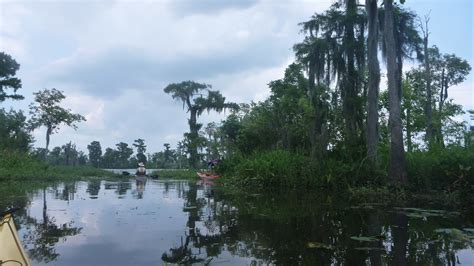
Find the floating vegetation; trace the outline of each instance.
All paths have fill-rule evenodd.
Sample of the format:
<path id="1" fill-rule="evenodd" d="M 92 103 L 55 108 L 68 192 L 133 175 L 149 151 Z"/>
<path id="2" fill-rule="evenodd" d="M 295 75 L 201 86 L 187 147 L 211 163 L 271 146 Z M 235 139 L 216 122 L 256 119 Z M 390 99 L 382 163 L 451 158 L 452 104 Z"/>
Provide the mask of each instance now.
<path id="1" fill-rule="evenodd" d="M 364 242 L 373 242 L 377 241 L 384 240 L 386 239 L 385 235 L 379 235 L 375 236 L 355 236 L 349 237 L 353 240 Z"/>
<path id="2" fill-rule="evenodd" d="M 307 248 L 324 249 L 329 249 L 327 250 L 334 249 L 334 247 L 330 245 L 319 242 L 308 242 L 307 244 Z"/>
<path id="3" fill-rule="evenodd" d="M 385 251 L 385 248 L 381 247 L 357 247 L 353 249 L 356 249 L 354 250 L 367 251 Z"/>
<path id="4" fill-rule="evenodd" d="M 403 213 L 407 216 L 411 218 L 415 218 L 426 219 L 429 217 L 440 217 L 455 216 L 459 215 L 459 212 L 451 212 L 443 210 L 422 209 L 420 208 L 394 208 L 398 211 Z"/>

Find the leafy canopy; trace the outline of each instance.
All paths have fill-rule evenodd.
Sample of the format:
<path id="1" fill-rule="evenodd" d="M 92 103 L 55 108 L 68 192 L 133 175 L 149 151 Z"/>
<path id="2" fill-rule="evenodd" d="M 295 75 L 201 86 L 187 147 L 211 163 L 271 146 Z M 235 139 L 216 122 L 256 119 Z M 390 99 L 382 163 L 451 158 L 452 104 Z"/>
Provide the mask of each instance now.
<path id="1" fill-rule="evenodd" d="M 24 98 L 23 96 L 16 94 L 17 90 L 22 87 L 21 80 L 15 77 L 16 73 L 20 66 L 11 56 L 3 52 L 0 52 L 0 102 L 4 101 L 8 98 L 15 100 L 20 100 Z M 7 94 L 6 89 L 13 89 L 13 94 Z"/>

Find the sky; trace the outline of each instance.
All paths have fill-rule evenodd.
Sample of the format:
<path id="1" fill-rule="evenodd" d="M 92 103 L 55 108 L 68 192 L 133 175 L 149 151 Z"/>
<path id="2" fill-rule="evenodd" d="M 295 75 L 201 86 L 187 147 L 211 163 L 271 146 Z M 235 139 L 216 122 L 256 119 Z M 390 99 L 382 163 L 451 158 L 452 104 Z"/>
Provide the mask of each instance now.
<path id="1" fill-rule="evenodd" d="M 17 92 L 26 98 L 21 101 L 4 101 L 0 107 L 26 111 L 33 100 L 33 93 L 46 88 L 54 88 L 64 91 L 67 98 L 62 105 L 85 116 L 88 121 L 80 123 L 76 131 L 63 126 L 59 132 L 51 136 L 50 147 L 59 146 L 71 141 L 81 150 L 86 151 L 89 143 L 96 140 L 101 142 L 103 150 L 120 142 L 131 144 L 138 138 L 145 139 L 148 152 L 161 151 L 164 143 L 170 143 L 174 147 L 188 129 L 187 121 L 188 115 L 181 104 L 162 91 L 167 84 L 190 80 L 210 84 L 232 102 L 245 103 L 264 100 L 269 94 L 268 82 L 283 78 L 285 68 L 295 60 L 292 46 L 303 39 L 298 23 L 308 20 L 312 14 L 326 10 L 335 0 L 204 0 L 196 1 L 174 0 L 122 0 L 118 1 L 98 0 L 49 0 L 0 0 L 0 51 L 10 54 L 21 66 L 17 74 L 24 86 Z M 421 15 L 430 14 L 430 45 L 437 45 L 442 53 L 453 53 L 474 65 L 473 26 L 473 0 L 407 0 L 404 6 Z M 450 96 L 465 109 L 474 109 L 474 79 L 471 73 L 465 82 L 450 89 Z M 45 147 L 45 127 L 34 131 L 35 147 Z M 211 113 L 199 117 L 199 123 L 224 120 L 225 114 Z"/>

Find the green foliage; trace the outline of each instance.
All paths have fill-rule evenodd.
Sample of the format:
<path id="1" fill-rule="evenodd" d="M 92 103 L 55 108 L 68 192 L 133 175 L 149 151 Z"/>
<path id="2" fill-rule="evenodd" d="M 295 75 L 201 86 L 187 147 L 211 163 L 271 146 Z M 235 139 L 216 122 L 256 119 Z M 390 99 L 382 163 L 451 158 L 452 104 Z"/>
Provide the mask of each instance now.
<path id="1" fill-rule="evenodd" d="M 118 158 L 119 164 L 123 167 L 129 166 L 128 165 L 128 161 L 133 153 L 133 149 L 129 147 L 127 143 L 121 142 L 117 144 L 116 143 L 117 151 L 116 149 L 116 154 Z"/>
<path id="2" fill-rule="evenodd" d="M 457 190 L 468 190 L 474 192 L 474 147 L 466 148 L 454 146 L 453 147 L 443 148 L 439 147 L 429 152 L 415 152 L 407 154 L 408 171 L 410 178 L 410 184 L 414 189 L 421 190 L 427 190 L 431 189 L 448 191 Z"/>
<path id="3" fill-rule="evenodd" d="M 23 96 L 16 94 L 17 90 L 22 87 L 21 80 L 15 77 L 16 73 L 20 66 L 11 56 L 3 52 L 0 52 L 0 103 L 4 101 L 8 98 L 15 100 L 20 100 L 24 98 Z M 7 94 L 6 89 L 13 89 L 13 94 Z"/>
<path id="4" fill-rule="evenodd" d="M 205 140 L 198 133 L 202 126 L 202 124 L 197 123 L 197 118 L 205 111 L 209 112 L 214 111 L 220 112 L 226 109 L 238 109 L 238 104 L 226 102 L 224 96 L 218 91 L 210 90 L 212 85 L 198 83 L 193 81 L 182 81 L 184 82 L 170 84 L 164 88 L 164 92 L 172 95 L 172 98 L 179 100 L 183 103 L 183 109 L 186 105 L 187 110 L 190 114 L 190 117 L 188 121 L 190 132 L 185 134 L 185 145 L 188 150 L 189 155 L 189 165 L 193 168 L 198 168 L 199 166 L 200 157 L 198 153 L 198 149 L 204 146 Z"/>
<path id="5" fill-rule="evenodd" d="M 11 150 L 18 150 L 23 152 L 27 152 L 30 148 L 33 138 L 29 132 L 26 127 L 26 118 L 22 111 L 17 111 L 11 110 L 7 113 L 4 109 L 0 109 L 0 150 L 8 149 Z"/>
<path id="6" fill-rule="evenodd" d="M 43 160 L 53 165 L 74 166 L 79 165 L 79 166 L 87 164 L 88 159 L 84 152 L 77 150 L 76 145 L 71 142 L 65 144 L 60 147 L 54 147 L 49 153 L 45 150 L 37 151 L 34 152 L 36 157 L 41 160 Z"/>
<path id="7" fill-rule="evenodd" d="M 102 151 L 101 146 L 99 141 L 92 141 L 87 147 L 87 148 L 89 151 L 89 160 L 91 165 L 97 168 L 99 167 L 101 159 L 102 153 Z"/>
<path id="8" fill-rule="evenodd" d="M 17 180 L 30 179 L 39 180 L 65 178 L 74 178 L 76 179 L 84 177 L 90 177 L 94 176 L 99 177 L 112 176 L 114 175 L 110 172 L 98 169 L 92 167 L 82 166 L 73 167 L 69 166 L 53 166 L 30 155 L 16 151 L 0 151 L 0 180 Z"/>
<path id="9" fill-rule="evenodd" d="M 140 138 L 133 141 L 135 142 L 132 145 L 136 148 L 137 152 L 136 158 L 138 162 L 141 162 L 146 163 L 147 161 L 147 159 L 145 155 L 146 149 L 145 140 Z"/>
<path id="10" fill-rule="evenodd" d="M 373 184 L 379 184 L 383 181 L 380 174 L 368 169 L 364 161 L 358 162 L 345 162 L 333 159 L 329 159 L 316 161 L 307 156 L 282 150 L 271 151 L 256 153 L 247 157 L 240 155 L 223 161 L 218 167 L 218 172 L 222 173 L 226 182 L 239 186 L 257 186 L 263 188 L 291 187 L 306 188 L 316 188 L 321 187 L 330 188 L 336 190 L 344 190 L 351 186 Z"/>
<path id="11" fill-rule="evenodd" d="M 193 180 L 198 178 L 197 172 L 193 170 L 182 169 L 180 170 L 164 170 L 154 171 L 149 175 L 152 177 L 162 178 L 179 179 L 189 179 Z"/>
<path id="12" fill-rule="evenodd" d="M 48 149 L 50 136 L 58 131 L 61 124 L 65 124 L 76 129 L 77 127 L 76 123 L 87 120 L 82 115 L 73 113 L 68 109 L 59 106 L 60 102 L 66 98 L 62 91 L 57 90 L 53 88 L 52 90 L 45 89 L 41 91 L 34 93 L 35 97 L 35 103 L 30 104 L 30 112 L 31 116 L 30 123 L 31 130 L 43 126 L 45 126 L 47 130 L 46 135 L 46 149 Z"/>

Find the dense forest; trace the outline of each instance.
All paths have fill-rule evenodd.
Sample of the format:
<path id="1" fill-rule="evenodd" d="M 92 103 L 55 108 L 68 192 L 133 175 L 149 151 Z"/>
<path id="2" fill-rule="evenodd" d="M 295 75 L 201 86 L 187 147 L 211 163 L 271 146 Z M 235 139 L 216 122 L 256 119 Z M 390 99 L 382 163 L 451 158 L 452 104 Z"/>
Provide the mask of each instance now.
<path id="1" fill-rule="evenodd" d="M 419 189 L 463 190 L 474 191 L 474 133 L 467 123 L 459 120 L 460 115 L 469 112 L 449 98 L 450 88 L 464 82 L 472 69 L 467 61 L 453 54 L 444 53 L 434 44 L 430 43 L 429 15 L 419 15 L 392 0 L 367 0 L 363 6 L 355 0 L 337 1 L 325 12 L 315 14 L 295 27 L 299 27 L 305 39 L 293 46 L 295 61 L 287 67 L 283 77 L 269 82 L 270 96 L 264 101 L 238 104 L 230 102 L 217 90 L 213 90 L 211 85 L 189 81 L 169 84 L 162 90 L 181 103 L 188 115 L 189 130 L 174 149 L 166 142 L 160 152 L 148 153 L 144 139 L 138 138 L 131 145 L 121 142 L 102 151 L 100 140 L 89 143 L 87 152 L 77 150 L 73 141 L 49 150 L 49 139 L 63 125 L 76 128 L 84 117 L 60 106 L 60 102 L 67 96 L 57 89 L 45 89 L 36 93 L 34 102 L 30 106 L 30 119 L 21 111 L 0 109 L 0 149 L 5 159 L 11 152 L 20 152 L 55 165 L 89 165 L 99 168 L 132 168 L 139 162 L 146 162 L 148 168 L 206 168 L 208 160 L 219 159 L 223 160 L 217 169 L 230 183 L 264 186 L 344 187 L 374 185 L 408 186 Z M 21 82 L 16 73 L 20 66 L 10 55 L 0 53 L 0 101 L 24 99 L 17 92 L 21 87 Z M 205 112 L 230 112 L 226 119 L 218 123 L 200 124 L 198 119 Z M 46 147 L 33 149 L 32 129 L 46 127 Z M 407 70 L 404 66 L 407 62 L 415 66 Z"/>

